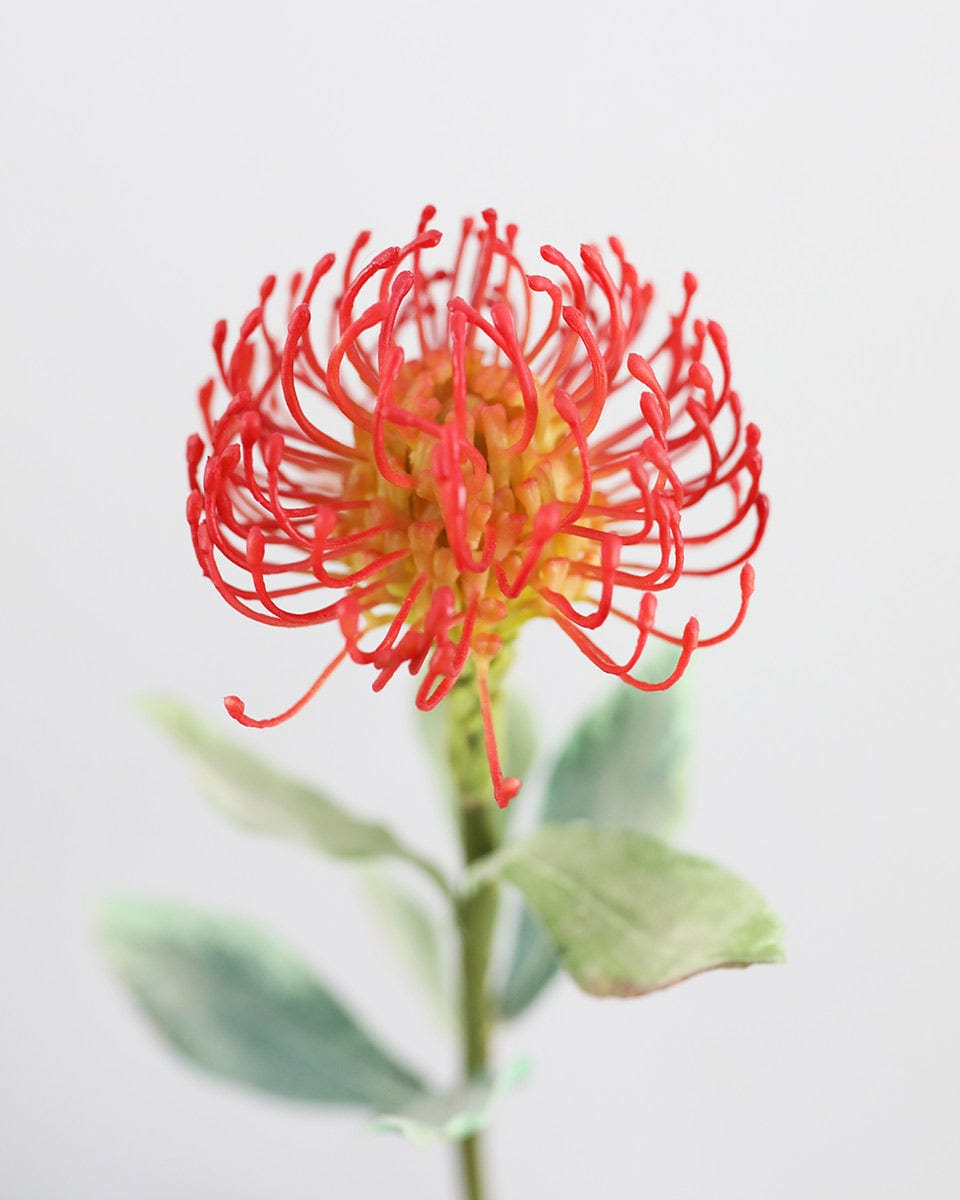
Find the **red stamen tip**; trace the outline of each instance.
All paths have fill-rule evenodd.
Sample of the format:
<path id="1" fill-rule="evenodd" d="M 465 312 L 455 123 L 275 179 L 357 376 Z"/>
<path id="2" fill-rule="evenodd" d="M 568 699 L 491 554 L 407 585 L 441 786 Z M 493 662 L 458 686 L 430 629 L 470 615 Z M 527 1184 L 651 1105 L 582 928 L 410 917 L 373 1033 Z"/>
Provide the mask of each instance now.
<path id="1" fill-rule="evenodd" d="M 554 395 L 554 407 L 563 420 L 572 425 L 579 420 L 579 413 L 575 405 L 568 394 L 561 389 L 557 389 Z"/>
<path id="2" fill-rule="evenodd" d="M 325 541 L 333 531 L 337 523 L 337 512 L 329 506 L 322 506 L 317 511 L 314 523 L 314 534 L 317 541 Z"/>
<path id="3" fill-rule="evenodd" d="M 283 434 L 279 432 L 275 432 L 269 437 L 264 454 L 264 460 L 268 470 L 272 472 L 279 470 L 284 454 L 285 442 Z"/>
<path id="4" fill-rule="evenodd" d="M 720 324 L 715 321 L 711 320 L 706 323 L 711 336 L 721 352 L 725 352 L 727 348 L 727 340 L 725 332 Z"/>
<path id="5" fill-rule="evenodd" d="M 186 515 L 188 523 L 193 529 L 198 526 L 203 510 L 203 501 L 201 493 L 197 490 L 193 490 L 189 495 L 186 504 Z"/>
<path id="6" fill-rule="evenodd" d="M 244 320 L 241 327 L 240 334 L 241 341 L 249 338 L 262 321 L 262 308 L 256 308 L 250 312 Z"/>
<path id="7" fill-rule="evenodd" d="M 254 568 L 259 568 L 263 562 L 265 550 L 265 539 L 262 530 L 256 526 L 249 528 L 246 539 L 246 551 L 248 564 Z"/>
<path id="8" fill-rule="evenodd" d="M 501 780 L 498 787 L 495 790 L 495 799 L 497 804 L 500 809 L 505 809 L 512 799 L 517 795 L 521 788 L 521 781 L 515 777 L 506 777 Z"/>
<path id="9" fill-rule="evenodd" d="M 293 311 L 288 326 L 288 331 L 290 336 L 295 339 L 300 338 L 310 322 L 311 318 L 311 310 L 307 304 L 300 304 Z"/>
<path id="10" fill-rule="evenodd" d="M 244 444 L 248 446 L 253 444 L 259 439 L 262 426 L 262 421 L 259 411 L 251 410 L 244 413 L 240 423 L 241 437 Z"/>
<path id="11" fill-rule="evenodd" d="M 203 455 L 204 449 L 204 444 L 202 438 L 197 434 L 191 434 L 187 441 L 186 450 L 187 462 L 191 477 L 198 467 Z"/>
<path id="12" fill-rule="evenodd" d="M 245 706 L 243 701 L 236 695 L 228 695 L 223 700 L 224 706 L 230 717 L 241 722 L 245 713 Z"/>
<path id="13" fill-rule="evenodd" d="M 399 260 L 401 253 L 400 247 L 394 246 L 386 249 L 375 256 L 371 265 L 378 270 L 384 269 L 394 265 Z"/>

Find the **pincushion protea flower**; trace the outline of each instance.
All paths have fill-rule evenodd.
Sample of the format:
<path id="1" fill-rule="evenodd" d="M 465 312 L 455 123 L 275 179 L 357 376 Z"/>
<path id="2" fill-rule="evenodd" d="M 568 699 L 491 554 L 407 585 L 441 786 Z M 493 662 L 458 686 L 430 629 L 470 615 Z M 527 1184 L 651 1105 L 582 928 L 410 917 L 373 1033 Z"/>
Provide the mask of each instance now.
<path id="1" fill-rule="evenodd" d="M 224 701 L 231 715 L 248 726 L 274 725 L 299 710 L 345 657 L 374 666 L 377 691 L 402 667 L 422 676 L 416 704 L 426 710 L 440 702 L 473 660 L 495 798 L 503 807 L 520 785 L 501 774 L 494 735 L 489 686 L 489 665 L 527 619 L 547 616 L 598 668 L 643 691 L 667 688 L 682 675 L 695 648 L 725 640 L 742 622 L 754 581 L 747 560 L 762 537 L 767 515 L 756 426 L 742 423 L 740 400 L 731 387 L 727 342 L 720 325 L 688 317 L 697 281 L 685 276 L 683 305 L 645 357 L 635 351 L 653 296 L 613 237 L 608 260 L 596 245 L 581 246 L 579 267 L 550 245 L 540 250 L 550 274 L 527 274 L 515 253 L 516 226 L 500 229 L 493 209 L 463 223 L 453 256 L 439 269 L 425 261 L 442 238 L 428 206 L 412 242 L 384 250 L 358 268 L 369 233 L 359 235 L 348 257 L 338 295 L 320 314 L 330 319 L 325 338 L 310 326 L 316 294 L 335 266 L 332 254 L 290 281 L 286 336 L 273 332 L 265 310 L 277 282 L 270 276 L 228 355 L 226 323 L 218 323 L 212 340 L 227 404 L 215 417 L 216 379 L 199 390 L 206 435 L 188 439 L 188 518 L 199 563 L 222 596 L 238 611 L 268 625 L 291 627 L 337 622 L 345 645 L 302 698 L 277 718 L 253 721 L 237 696 Z M 656 627 L 657 597 L 689 575 L 715 575 L 740 566 L 740 606 L 729 628 L 703 639 L 694 617 L 675 633 Z M 651 635 L 678 646 L 676 666 L 666 678 L 650 681 L 634 674 Z M 634 628 L 633 647 L 621 661 L 599 646 L 593 635 L 616 620 Z"/>

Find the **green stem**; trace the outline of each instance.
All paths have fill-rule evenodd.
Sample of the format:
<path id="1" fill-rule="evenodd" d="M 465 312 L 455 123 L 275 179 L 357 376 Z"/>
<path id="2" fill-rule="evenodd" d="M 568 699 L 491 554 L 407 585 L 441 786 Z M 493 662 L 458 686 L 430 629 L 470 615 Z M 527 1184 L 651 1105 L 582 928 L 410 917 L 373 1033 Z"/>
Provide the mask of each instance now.
<path id="1" fill-rule="evenodd" d="M 466 867 L 496 850 L 502 840 L 503 818 L 494 803 L 486 759 L 474 673 L 466 671 L 449 698 L 451 712 L 449 756 L 459 794 L 458 816 L 464 862 Z M 492 1011 L 487 996 L 487 979 L 498 909 L 498 891 L 496 883 L 488 883 L 461 897 L 456 908 L 461 942 L 463 1061 L 465 1083 L 487 1074 Z M 476 1134 L 460 1141 L 459 1152 L 465 1200 L 482 1200 L 486 1197 L 480 1138 Z M 491 690 L 491 701 L 497 704 L 499 689 Z M 493 678 L 499 683 L 500 671 Z"/>
<path id="2" fill-rule="evenodd" d="M 487 997 L 486 982 L 497 915 L 498 897 L 496 884 L 487 884 L 461 900 L 458 912 L 462 952 L 462 990 L 463 1065 L 465 1081 L 487 1074 L 490 1027 L 490 1008 Z M 467 866 L 496 848 L 486 810 L 476 808 L 463 812 L 464 858 Z M 473 1135 L 461 1141 L 460 1148 L 465 1194 L 468 1200 L 483 1200 L 484 1194 L 479 1135 Z"/>
<path id="3" fill-rule="evenodd" d="M 481 1152 L 479 1135 L 475 1134 L 459 1142 L 459 1151 L 465 1200 L 484 1200 L 486 1193 L 484 1183 Z"/>

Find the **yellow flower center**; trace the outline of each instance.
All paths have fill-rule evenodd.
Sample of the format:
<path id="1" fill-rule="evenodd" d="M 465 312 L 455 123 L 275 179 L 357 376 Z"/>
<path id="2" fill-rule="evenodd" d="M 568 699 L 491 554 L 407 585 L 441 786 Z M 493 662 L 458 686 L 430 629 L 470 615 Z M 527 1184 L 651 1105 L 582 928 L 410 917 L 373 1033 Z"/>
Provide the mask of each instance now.
<path id="1" fill-rule="evenodd" d="M 374 434 L 357 428 L 354 439 L 362 455 L 347 474 L 338 537 L 382 526 L 384 530 L 364 539 L 344 560 L 350 571 L 401 550 L 386 589 L 398 605 L 419 580 L 421 589 L 407 620 L 413 626 L 428 610 L 437 587 L 451 588 L 459 611 L 478 606 L 471 646 L 482 657 L 493 657 L 522 622 L 547 610 L 538 590 L 546 587 L 573 602 L 587 595 L 587 580 L 570 568 L 574 564 L 599 562 L 599 542 L 560 531 L 547 538 L 537 552 L 534 521 L 546 505 L 557 504 L 565 517 L 582 498 L 585 466 L 570 426 L 557 412 L 551 391 L 536 384 L 539 400 L 535 433 L 522 453 L 512 453 L 525 419 L 524 401 L 513 368 L 484 360 L 480 352 L 470 349 L 466 355 L 466 419 L 462 442 L 457 441 L 459 460 L 448 473 L 445 498 L 443 466 L 438 466 L 440 439 L 429 429 L 457 423 L 450 352 L 436 351 L 402 365 L 393 393 L 394 416 L 383 423 L 383 448 L 390 465 L 407 479 L 405 487 L 386 478 L 374 460 Z M 516 598 L 504 594 L 503 581 L 510 592 L 526 564 L 528 575 Z M 496 545 L 486 565 L 484 551 L 493 536 Z M 386 614 L 372 623 L 385 625 L 391 618 Z M 586 513 L 580 524 L 595 524 Z M 530 570 L 530 554 L 537 558 Z"/>

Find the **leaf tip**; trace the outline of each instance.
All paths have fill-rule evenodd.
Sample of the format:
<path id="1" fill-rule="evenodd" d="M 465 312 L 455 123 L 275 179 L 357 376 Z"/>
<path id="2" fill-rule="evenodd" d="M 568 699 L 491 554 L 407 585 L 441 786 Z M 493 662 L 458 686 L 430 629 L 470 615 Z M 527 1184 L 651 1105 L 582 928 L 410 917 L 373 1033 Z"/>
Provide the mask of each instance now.
<path id="1" fill-rule="evenodd" d="M 169 693 L 157 692 L 145 692 L 132 697 L 131 706 L 135 712 L 173 739 L 182 741 L 190 738 L 192 732 L 195 737 L 201 722 L 199 717 L 181 700 Z"/>

